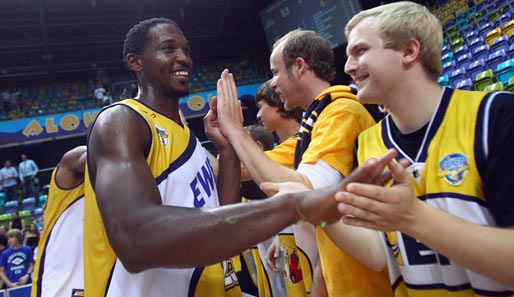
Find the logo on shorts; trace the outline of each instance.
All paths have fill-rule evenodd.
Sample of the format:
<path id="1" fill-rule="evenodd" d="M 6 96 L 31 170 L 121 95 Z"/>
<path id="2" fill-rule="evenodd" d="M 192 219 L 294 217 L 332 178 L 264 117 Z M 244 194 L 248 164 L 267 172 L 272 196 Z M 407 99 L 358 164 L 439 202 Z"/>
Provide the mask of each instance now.
<path id="1" fill-rule="evenodd" d="M 440 167 L 440 171 L 438 175 L 439 177 L 443 177 L 449 184 L 454 185 L 458 185 L 462 183 L 465 175 L 469 169 L 469 166 L 467 161 L 467 157 L 464 154 L 454 153 L 445 156 L 439 163 Z"/>
<path id="2" fill-rule="evenodd" d="M 169 138 L 169 136 L 166 131 L 162 128 L 161 128 L 155 124 L 155 128 L 158 135 L 159 140 L 164 146 L 165 147 L 167 146 Z"/>

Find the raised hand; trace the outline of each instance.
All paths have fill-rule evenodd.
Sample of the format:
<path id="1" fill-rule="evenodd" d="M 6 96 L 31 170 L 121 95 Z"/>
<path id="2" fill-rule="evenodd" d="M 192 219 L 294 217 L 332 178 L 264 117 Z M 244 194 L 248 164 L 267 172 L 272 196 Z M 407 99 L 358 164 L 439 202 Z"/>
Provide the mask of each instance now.
<path id="1" fill-rule="evenodd" d="M 207 114 L 203 119 L 204 126 L 204 130 L 206 135 L 212 142 L 219 151 L 223 149 L 231 147 L 227 140 L 223 134 L 220 128 L 218 117 L 217 108 L 217 96 L 213 96 L 211 103 L 211 107 Z"/>
<path id="2" fill-rule="evenodd" d="M 243 117 L 241 105 L 238 97 L 237 88 L 234 79 L 232 72 L 231 74 L 226 68 L 222 73 L 220 78 L 217 83 L 217 108 L 218 120 L 220 124 L 220 127 L 224 135 L 230 140 L 230 133 L 235 130 L 239 129 L 243 129 Z"/>

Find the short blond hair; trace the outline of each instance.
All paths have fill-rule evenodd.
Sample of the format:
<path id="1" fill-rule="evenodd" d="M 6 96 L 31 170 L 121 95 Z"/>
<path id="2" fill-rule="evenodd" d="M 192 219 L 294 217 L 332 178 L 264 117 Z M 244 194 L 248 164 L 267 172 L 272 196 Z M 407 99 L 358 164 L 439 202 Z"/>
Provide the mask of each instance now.
<path id="1" fill-rule="evenodd" d="M 385 48 L 394 49 L 398 49 L 411 40 L 418 40 L 420 44 L 420 51 L 419 58 L 424 68 L 429 76 L 436 79 L 442 74 L 442 68 L 441 55 L 443 39 L 442 27 L 440 22 L 426 7 L 419 4 L 407 1 L 402 1 L 383 5 L 359 12 L 348 22 L 345 28 L 346 38 L 351 32 L 364 18 L 371 17 L 377 17 L 376 21 L 373 26 L 379 33 L 385 44 Z"/>
<path id="2" fill-rule="evenodd" d="M 18 229 L 15 228 L 10 230 L 6 233 L 7 238 L 14 237 L 18 239 L 18 242 L 21 242 L 22 232 Z"/>

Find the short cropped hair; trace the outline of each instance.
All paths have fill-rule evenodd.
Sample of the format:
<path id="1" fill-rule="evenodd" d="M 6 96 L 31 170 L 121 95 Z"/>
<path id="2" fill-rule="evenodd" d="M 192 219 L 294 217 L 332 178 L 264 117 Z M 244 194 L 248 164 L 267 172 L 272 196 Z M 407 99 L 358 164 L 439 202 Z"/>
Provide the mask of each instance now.
<path id="1" fill-rule="evenodd" d="M 283 60 L 287 70 L 289 73 L 297 57 L 303 58 L 309 67 L 319 78 L 329 82 L 335 77 L 334 59 L 334 55 L 332 50 L 328 41 L 315 32 L 308 30 L 296 29 L 288 33 L 275 42 L 273 46 L 273 50 L 281 46 Z"/>
<path id="2" fill-rule="evenodd" d="M 256 103 L 260 102 L 261 100 L 265 102 L 269 105 L 273 107 L 277 107 L 282 118 L 293 119 L 299 123 L 301 123 L 303 111 L 299 108 L 296 108 L 291 111 L 285 110 L 284 104 L 280 99 L 277 93 L 271 88 L 270 83 L 270 79 L 264 83 L 257 89 L 255 99 Z"/>
<path id="3" fill-rule="evenodd" d="M 427 74 L 436 80 L 442 73 L 442 64 L 440 55 L 442 50 L 443 36 L 441 23 L 426 7 L 419 4 L 407 1 L 387 4 L 362 11 L 355 15 L 347 24 L 345 29 L 345 33 L 347 37 L 359 22 L 368 17 L 377 17 L 377 21 L 374 24 L 385 44 L 385 48 L 394 49 L 399 49 L 412 39 L 418 40 L 420 44 L 420 60 Z"/>
<path id="4" fill-rule="evenodd" d="M 244 127 L 247 132 L 252 138 L 255 142 L 259 141 L 263 146 L 263 151 L 272 150 L 274 147 L 274 141 L 273 134 L 260 125 L 249 125 Z"/>
<path id="5" fill-rule="evenodd" d="M 148 39 L 148 31 L 155 26 L 161 24 L 170 24 L 180 29 L 177 23 L 169 19 L 165 18 L 153 18 L 144 20 L 137 24 L 129 30 L 124 41 L 123 54 L 123 60 L 125 63 L 125 65 L 132 75 L 137 79 L 134 72 L 129 68 L 127 59 L 127 55 L 131 53 L 139 55 L 143 54 L 144 47 Z"/>
<path id="6" fill-rule="evenodd" d="M 19 229 L 14 228 L 14 229 L 9 230 L 6 235 L 7 235 L 7 238 L 14 237 L 18 239 L 18 242 L 21 242 L 22 233 L 21 232 Z"/>

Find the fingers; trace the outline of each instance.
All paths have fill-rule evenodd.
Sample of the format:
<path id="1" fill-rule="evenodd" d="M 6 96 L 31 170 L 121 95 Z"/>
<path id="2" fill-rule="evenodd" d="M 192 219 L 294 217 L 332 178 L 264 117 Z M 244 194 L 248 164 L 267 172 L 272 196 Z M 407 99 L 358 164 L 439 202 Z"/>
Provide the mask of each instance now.
<path id="1" fill-rule="evenodd" d="M 403 183 L 410 184 L 411 180 L 408 174 L 405 169 L 405 167 L 407 167 L 409 163 L 407 163 L 403 160 L 402 159 L 402 164 L 399 164 L 395 162 L 390 162 L 389 165 L 388 165 L 394 180 L 397 183 Z"/>
<path id="2" fill-rule="evenodd" d="M 270 195 L 274 195 L 279 192 L 279 187 L 277 183 L 265 182 L 264 182 L 260 184 L 259 187 L 262 191 L 269 194 Z"/>
<path id="3" fill-rule="evenodd" d="M 278 272 L 278 269 L 276 265 L 276 260 L 277 260 L 279 256 L 280 250 L 279 246 L 278 246 L 274 244 L 273 243 L 267 251 L 266 263 L 270 269 L 275 272 Z"/>

